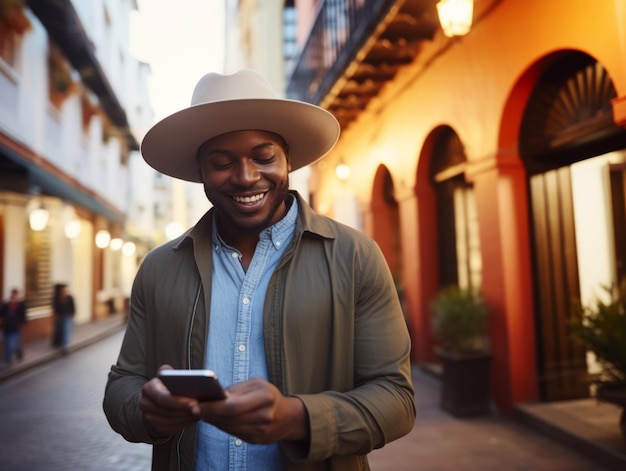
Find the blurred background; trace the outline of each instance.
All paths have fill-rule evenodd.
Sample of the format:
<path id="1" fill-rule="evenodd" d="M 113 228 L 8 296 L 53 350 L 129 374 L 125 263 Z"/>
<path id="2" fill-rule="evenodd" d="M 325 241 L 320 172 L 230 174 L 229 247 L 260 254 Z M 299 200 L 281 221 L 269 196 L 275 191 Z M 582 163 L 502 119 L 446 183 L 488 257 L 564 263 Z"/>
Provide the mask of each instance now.
<path id="1" fill-rule="evenodd" d="M 626 274 L 626 0 L 272 0 L 92 0 L 0 0 L 0 283 L 3 299 L 17 286 L 28 303 L 28 321 L 23 330 L 23 344 L 49 337 L 52 327 L 50 300 L 54 283 L 66 282 L 77 302 L 76 324 L 92 323 L 125 312 L 134 275 L 146 252 L 192 226 L 209 207 L 200 185 L 177 181 L 156 172 L 143 161 L 139 150 L 143 134 L 158 120 L 188 105 L 195 82 L 207 71 L 230 73 L 247 66 L 263 73 L 283 96 L 318 104 L 336 115 L 343 133 L 335 149 L 318 162 L 291 175 L 291 183 L 317 211 L 365 232 L 379 243 L 395 278 L 412 338 L 414 363 L 441 375 L 442 360 L 432 318 L 432 302 L 449 286 L 480 293 L 488 309 L 487 338 L 490 371 L 487 388 L 492 407 L 506 415 L 525 403 L 555 403 L 592 397 L 604 367 L 590 346 L 577 342 L 571 333 L 572 303 L 612 302 L 604 287 L 617 286 Z"/>

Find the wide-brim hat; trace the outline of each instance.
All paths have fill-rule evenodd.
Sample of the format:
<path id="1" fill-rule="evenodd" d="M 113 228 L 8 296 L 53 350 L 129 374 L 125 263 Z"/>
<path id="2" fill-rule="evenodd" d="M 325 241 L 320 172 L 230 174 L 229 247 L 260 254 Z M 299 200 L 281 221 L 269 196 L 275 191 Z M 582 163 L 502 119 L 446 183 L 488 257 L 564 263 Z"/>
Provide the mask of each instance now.
<path id="1" fill-rule="evenodd" d="M 230 75 L 211 73 L 204 75 L 197 84 L 192 95 L 191 106 L 167 117 L 155 124 L 146 134 L 141 145 L 141 153 L 148 164 L 160 172 L 177 178 L 193 182 L 202 182 L 196 158 L 199 147 L 209 139 L 229 132 L 247 130 L 259 130 L 272 132 L 281 136 L 288 145 L 292 171 L 313 163 L 328 153 L 337 142 L 340 131 L 339 123 L 331 113 L 320 107 L 300 101 L 280 98 L 265 78 L 253 70 L 245 69 Z"/>

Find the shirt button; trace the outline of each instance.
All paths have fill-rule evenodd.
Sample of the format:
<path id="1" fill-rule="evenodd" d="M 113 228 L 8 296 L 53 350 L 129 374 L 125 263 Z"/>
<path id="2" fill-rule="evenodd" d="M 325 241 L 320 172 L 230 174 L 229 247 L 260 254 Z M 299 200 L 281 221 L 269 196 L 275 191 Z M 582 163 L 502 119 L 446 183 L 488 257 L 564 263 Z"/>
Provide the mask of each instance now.
<path id="1" fill-rule="evenodd" d="M 275 247 L 280 247 L 281 246 L 281 242 L 279 241 L 277 241 L 275 245 L 277 246 Z"/>
<path id="2" fill-rule="evenodd" d="M 231 255 L 232 258 L 238 258 L 239 256 L 237 252 L 232 252 Z"/>
<path id="3" fill-rule="evenodd" d="M 247 297 L 246 296 L 243 300 L 243 304 L 246 305 L 248 305 L 250 302 L 249 298 Z"/>
<path id="4" fill-rule="evenodd" d="M 237 438 L 234 443 L 236 443 L 234 444 L 238 447 L 242 445 L 242 440 Z"/>
<path id="5" fill-rule="evenodd" d="M 244 352 L 246 349 L 245 345 L 241 344 L 242 345 L 239 345 L 238 349 L 240 352 Z"/>

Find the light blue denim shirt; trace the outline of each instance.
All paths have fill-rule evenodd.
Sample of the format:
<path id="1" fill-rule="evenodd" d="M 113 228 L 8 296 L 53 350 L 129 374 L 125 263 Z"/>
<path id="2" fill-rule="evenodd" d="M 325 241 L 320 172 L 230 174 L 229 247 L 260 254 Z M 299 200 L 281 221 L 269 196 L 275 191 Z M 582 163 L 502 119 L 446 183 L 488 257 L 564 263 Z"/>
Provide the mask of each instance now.
<path id="1" fill-rule="evenodd" d="M 265 357 L 263 330 L 263 308 L 266 291 L 271 277 L 286 248 L 294 237 L 298 209 L 296 200 L 292 197 L 292 204 L 285 217 L 277 223 L 261 232 L 253 257 L 247 272 L 242 268 L 240 252 L 226 245 L 218 234 L 219 229 L 213 232 L 213 277 L 210 322 L 205 368 L 214 370 L 224 387 L 256 377 L 268 379 Z M 206 423 L 200 422 L 195 470 L 200 471 L 248 470 L 263 471 L 276 471 L 284 468 L 278 444 L 264 445 L 251 445 Z"/>

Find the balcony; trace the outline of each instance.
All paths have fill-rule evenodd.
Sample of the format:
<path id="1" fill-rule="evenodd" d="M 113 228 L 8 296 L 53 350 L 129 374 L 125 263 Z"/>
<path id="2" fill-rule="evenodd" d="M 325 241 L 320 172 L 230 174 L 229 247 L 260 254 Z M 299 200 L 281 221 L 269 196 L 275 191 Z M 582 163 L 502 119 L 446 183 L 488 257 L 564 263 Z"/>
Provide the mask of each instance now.
<path id="1" fill-rule="evenodd" d="M 344 130 L 366 108 L 370 100 L 378 94 L 387 82 L 393 79 L 399 68 L 413 61 L 420 51 L 423 42 L 431 40 L 439 27 L 435 0 L 326 0 L 321 2 L 310 34 L 291 75 L 286 92 L 287 97 L 320 105 L 334 114 Z"/>
<path id="2" fill-rule="evenodd" d="M 79 73 L 83 82 L 98 96 L 102 107 L 115 126 L 121 130 L 130 150 L 139 150 L 139 144 L 130 129 L 125 111 L 114 92 L 101 65 L 96 57 L 93 45 L 84 29 L 70 0 L 28 0 L 27 4 L 44 26 L 49 34 L 58 44 L 73 66 Z"/>

